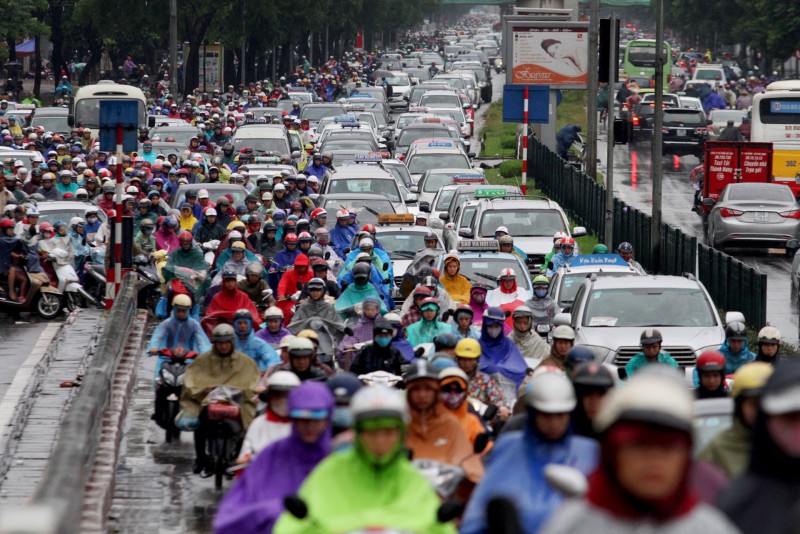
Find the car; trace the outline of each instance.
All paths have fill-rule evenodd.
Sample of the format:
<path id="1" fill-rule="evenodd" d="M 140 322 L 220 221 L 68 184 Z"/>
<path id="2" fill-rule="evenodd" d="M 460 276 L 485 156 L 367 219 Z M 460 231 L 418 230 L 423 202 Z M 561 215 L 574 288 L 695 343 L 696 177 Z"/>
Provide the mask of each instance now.
<path id="1" fill-rule="evenodd" d="M 241 185 L 237 184 L 211 183 L 196 183 L 194 184 L 183 184 L 179 185 L 177 190 L 173 193 L 170 199 L 170 207 L 177 209 L 179 205 L 185 201 L 186 193 L 190 191 L 198 191 L 202 189 L 208 190 L 210 200 L 214 203 L 219 196 L 230 195 L 233 197 L 231 204 L 233 206 L 244 204 L 244 200 L 248 193 L 246 189 Z"/>
<path id="2" fill-rule="evenodd" d="M 550 284 L 549 295 L 556 303 L 561 311 L 569 311 L 573 303 L 575 296 L 583 281 L 587 276 L 594 275 L 598 277 L 610 276 L 614 277 L 621 276 L 639 276 L 640 273 L 617 254 L 585 254 L 577 257 L 571 265 L 567 265 L 555 271 Z"/>
<path id="3" fill-rule="evenodd" d="M 381 167 L 392 174 L 399 185 L 409 191 L 413 183 L 409 171 L 402 161 L 395 159 L 382 159 L 380 163 Z"/>
<path id="4" fill-rule="evenodd" d="M 306 104 L 301 110 L 299 117 L 302 120 L 308 120 L 311 126 L 315 128 L 319 120 L 325 117 L 333 117 L 347 114 L 343 105 L 339 103 L 312 103 L 310 104 Z"/>
<path id="5" fill-rule="evenodd" d="M 629 110 L 627 114 L 628 130 L 629 139 L 631 143 L 651 140 L 652 136 L 653 122 L 655 111 L 655 106 L 654 102 L 647 103 L 642 100 L 633 110 Z"/>
<path id="6" fill-rule="evenodd" d="M 62 107 L 42 107 L 34 110 L 29 119 L 29 126 L 35 128 L 41 126 L 46 131 L 56 134 L 69 134 L 71 129 L 68 123 L 68 119 L 69 109 Z"/>
<path id="7" fill-rule="evenodd" d="M 292 152 L 285 126 L 278 124 L 251 124 L 241 126 L 236 129 L 233 138 L 233 142 L 234 152 L 238 152 L 245 147 L 251 147 L 255 156 L 291 154 L 293 158 L 300 159 L 299 151 Z"/>
<path id="8" fill-rule="evenodd" d="M 238 171 L 246 170 L 249 173 L 251 182 L 254 182 L 257 176 L 264 175 L 271 178 L 276 174 L 280 173 L 285 170 L 292 176 L 296 176 L 298 173 L 297 169 L 291 165 L 283 165 L 279 163 L 279 158 L 273 157 L 256 157 L 255 162 L 240 166 Z"/>
<path id="9" fill-rule="evenodd" d="M 426 81 L 426 82 L 413 87 L 410 92 L 408 101 L 410 110 L 411 107 L 419 107 L 419 101 L 425 93 L 432 91 L 451 91 L 450 86 L 445 83 L 433 81 Z"/>
<path id="10" fill-rule="evenodd" d="M 349 98 L 352 100 L 358 100 L 364 98 L 369 98 L 381 101 L 382 102 L 387 102 L 386 90 L 380 85 L 374 86 L 364 86 L 354 89 Z"/>
<path id="11" fill-rule="evenodd" d="M 705 287 L 691 275 L 681 276 L 653 275 L 642 276 L 606 277 L 590 276 L 584 280 L 575 297 L 569 312 L 555 315 L 554 324 L 569 324 L 576 332 L 575 344 L 585 346 L 594 352 L 596 361 L 624 367 L 632 357 L 641 352 L 640 338 L 642 331 L 648 328 L 658 329 L 664 338 L 662 351 L 669 353 L 685 371 L 689 380 L 698 355 L 707 350 L 717 350 L 725 340 L 725 327 Z M 726 315 L 727 322 L 743 319 L 742 313 L 730 312 Z"/>
<path id="12" fill-rule="evenodd" d="M 698 64 L 694 71 L 692 78 L 692 81 L 699 81 L 713 86 L 726 83 L 726 77 L 723 66 L 719 64 Z"/>
<path id="13" fill-rule="evenodd" d="M 411 144 L 419 139 L 430 138 L 435 138 L 443 140 L 451 140 L 455 142 L 460 141 L 460 131 L 439 122 L 430 123 L 424 122 L 415 122 L 407 125 L 400 133 L 395 143 L 394 150 L 394 156 L 401 160 L 405 159 Z M 463 146 L 466 150 L 466 145 Z"/>
<path id="14" fill-rule="evenodd" d="M 554 233 L 561 231 L 572 237 L 578 237 L 586 234 L 586 229 L 578 226 L 570 231 L 569 222 L 563 210 L 555 201 L 542 197 L 504 198 L 495 195 L 495 188 L 487 187 L 480 193 L 475 195 L 481 197 L 474 201 L 468 201 L 461 207 L 458 216 L 445 225 L 444 240 L 448 249 L 456 249 L 460 240 L 494 239 L 496 229 L 504 225 L 514 240 L 514 245 L 525 253 L 527 269 L 534 274 L 538 274 L 544 262 L 545 256 L 552 250 Z M 506 192 L 496 191 L 502 195 Z"/>
<path id="15" fill-rule="evenodd" d="M 52 224 L 56 221 L 61 220 L 68 224 L 73 217 L 79 217 L 86 218 L 86 213 L 90 211 L 96 212 L 99 220 L 103 223 L 107 221 L 108 218 L 105 212 L 92 202 L 71 200 L 57 200 L 53 201 L 40 201 L 36 203 L 36 207 L 39 212 L 39 224 L 46 222 Z M 90 240 L 94 234 L 90 234 L 89 236 Z"/>
<path id="16" fill-rule="evenodd" d="M 789 241 L 800 238 L 800 208 L 789 186 L 784 184 L 752 183 L 732 183 L 727 185 L 709 213 L 707 237 L 709 246 L 720 248 L 728 245 L 759 247 L 786 248 Z"/>
<path id="17" fill-rule="evenodd" d="M 738 128 L 742 123 L 747 114 L 746 110 L 725 109 L 727 110 L 713 109 L 708 116 L 708 120 L 711 124 L 708 125 L 708 140 L 717 140 L 723 129 L 727 127 L 727 122 L 730 120 L 734 121 L 734 126 Z"/>
<path id="18" fill-rule="evenodd" d="M 513 268 L 517 276 L 516 280 L 519 289 L 532 295 L 532 279 L 521 258 L 514 254 L 498 252 L 498 244 L 495 239 L 489 240 L 463 240 L 456 249 L 460 265 L 459 274 L 464 275 L 474 286 L 477 282 L 489 289 L 495 289 L 499 284 L 499 279 L 501 271 L 506 268 Z M 441 254 L 436 260 L 434 265 L 440 272 L 444 271 L 443 261 L 446 254 Z"/>
<path id="19" fill-rule="evenodd" d="M 412 186 L 411 192 L 418 193 L 418 202 L 426 202 L 430 203 L 437 192 L 444 186 L 456 184 L 467 184 L 488 185 L 486 178 L 482 171 L 478 169 L 467 172 L 463 169 L 459 168 L 450 168 L 443 167 L 425 171 L 416 185 Z"/>
<path id="20" fill-rule="evenodd" d="M 404 129 L 409 125 L 415 122 L 420 118 L 433 118 L 437 116 L 425 111 L 415 111 L 417 110 L 403 113 L 397 117 L 395 124 L 392 129 L 393 137 L 395 142 Z"/>
<path id="21" fill-rule="evenodd" d="M 662 152 L 664 156 L 672 154 L 678 156 L 693 155 L 702 160 L 706 140 L 708 139 L 708 132 L 706 114 L 701 110 L 696 110 L 680 108 L 666 108 L 663 112 L 662 139 Z"/>
<path id="22" fill-rule="evenodd" d="M 460 126 L 462 138 L 468 139 L 472 136 L 474 127 L 474 119 L 467 117 L 462 107 L 452 108 L 446 108 L 431 107 L 427 108 L 430 113 L 447 120 L 454 120 Z"/>
<path id="23" fill-rule="evenodd" d="M 406 213 L 405 207 L 402 211 L 395 211 L 396 204 L 391 202 L 384 195 L 357 193 L 335 193 L 331 194 L 321 194 L 317 200 L 317 205 L 332 214 L 338 210 L 343 209 L 356 214 L 359 225 L 367 224 L 377 224 L 379 215 L 384 214 Z"/>
<path id="24" fill-rule="evenodd" d="M 411 77 L 409 74 L 402 72 L 393 72 L 391 77 L 386 77 L 385 79 L 392 89 L 391 97 L 388 97 L 388 105 L 393 109 L 408 109 L 408 103 L 407 98 L 410 94 L 412 87 L 413 87 Z"/>
<path id="25" fill-rule="evenodd" d="M 204 135 L 199 128 L 190 125 L 184 122 L 183 126 L 177 125 L 157 126 L 152 129 L 149 136 L 153 141 L 161 141 L 166 142 L 171 138 L 175 143 L 179 143 L 185 151 L 193 137 L 199 139 Z"/>
<path id="26" fill-rule="evenodd" d="M 180 155 L 186 150 L 186 145 L 177 142 L 155 141 L 151 141 L 152 153 L 168 156 L 171 154 Z M 139 153 L 143 152 L 140 144 Z"/>
<path id="27" fill-rule="evenodd" d="M 459 209 L 464 202 L 481 198 L 485 198 L 486 193 L 502 197 L 523 197 L 521 190 L 518 186 L 504 185 L 494 185 L 489 188 L 479 184 L 456 184 L 443 187 L 435 197 L 429 206 L 424 203 L 420 203 L 420 211 L 433 214 L 428 222 L 429 226 L 442 230 L 446 222 L 457 218 Z"/>
<path id="28" fill-rule="evenodd" d="M 663 93 L 663 104 L 668 107 L 680 107 L 680 98 L 678 95 L 670 93 Z M 642 96 L 642 103 L 646 103 L 650 104 L 655 102 L 655 93 L 649 93 Z"/>
<path id="29" fill-rule="evenodd" d="M 733 423 L 734 405 L 733 399 L 729 397 L 700 399 L 694 401 L 693 428 L 693 454 L 695 458 L 717 435 L 731 427 Z"/>
<path id="30" fill-rule="evenodd" d="M 348 140 L 359 140 L 369 142 L 372 146 L 371 151 L 378 151 L 385 148 L 385 139 L 377 136 L 375 132 L 368 124 L 352 123 L 339 123 L 328 125 L 318 137 L 316 142 L 320 148 L 329 141 Z"/>
<path id="31" fill-rule="evenodd" d="M 696 97 L 680 95 L 680 108 L 703 110 L 702 103 L 699 98 Z"/>
<path id="32" fill-rule="evenodd" d="M 376 165 L 346 165 L 337 168 L 335 173 L 326 174 L 320 185 L 320 194 L 373 194 L 385 196 L 394 206 L 396 214 L 406 212 L 406 203 L 416 203 L 417 195 L 403 192 L 399 187 L 392 174 Z"/>
<path id="33" fill-rule="evenodd" d="M 420 99 L 418 105 L 422 107 L 435 108 L 462 108 L 461 98 L 453 91 L 446 91 L 429 91 L 424 93 Z M 460 77 L 456 76 L 456 78 L 463 83 L 465 83 Z"/>
<path id="34" fill-rule="evenodd" d="M 409 151 L 404 161 L 414 182 L 418 182 L 423 173 L 430 169 L 445 168 L 458 168 L 466 170 L 472 170 L 473 168 L 469 158 L 460 147 L 458 142 L 454 141 L 437 141 L 424 144 L 424 146 L 420 145 Z"/>
<path id="35" fill-rule="evenodd" d="M 32 162 L 35 160 L 42 160 L 42 156 L 38 151 L 28 150 L 18 150 L 8 147 L 0 147 L 0 160 L 10 159 L 22 161 L 24 167 L 31 171 L 36 165 Z"/>

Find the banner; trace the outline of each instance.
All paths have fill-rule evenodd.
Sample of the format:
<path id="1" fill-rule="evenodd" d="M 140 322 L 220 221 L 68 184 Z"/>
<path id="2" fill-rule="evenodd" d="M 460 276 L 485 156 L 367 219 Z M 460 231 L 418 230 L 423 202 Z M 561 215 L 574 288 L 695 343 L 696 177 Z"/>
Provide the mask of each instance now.
<path id="1" fill-rule="evenodd" d="M 548 85 L 554 88 L 586 88 L 588 80 L 588 27 L 584 24 L 563 23 L 563 25 L 551 24 L 547 27 L 513 26 L 511 33 L 511 83 L 525 85 Z"/>

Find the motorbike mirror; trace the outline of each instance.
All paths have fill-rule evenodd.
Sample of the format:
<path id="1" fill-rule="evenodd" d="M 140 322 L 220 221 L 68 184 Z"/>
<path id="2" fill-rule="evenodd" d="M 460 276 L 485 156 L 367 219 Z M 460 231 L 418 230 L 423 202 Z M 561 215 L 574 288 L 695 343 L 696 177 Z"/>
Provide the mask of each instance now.
<path id="1" fill-rule="evenodd" d="M 504 312 L 504 316 L 507 318 L 510 317 L 511 313 L 509 310 L 505 310 Z"/>
<path id="2" fill-rule="evenodd" d="M 440 505 L 437 511 L 437 522 L 442 523 L 446 523 L 455 519 L 461 515 L 464 509 L 464 505 L 457 502 L 447 501 Z"/>
<path id="3" fill-rule="evenodd" d="M 585 494 L 588 489 L 588 482 L 585 476 L 575 468 L 559 464 L 547 464 L 544 469 L 545 478 L 552 487 L 564 495 L 572 497 L 579 497 Z"/>
<path id="4" fill-rule="evenodd" d="M 425 351 L 424 347 L 418 347 L 414 352 L 415 358 L 419 359 L 420 357 L 421 359 L 425 352 Z"/>
<path id="5" fill-rule="evenodd" d="M 483 419 L 486 421 L 492 421 L 496 417 L 499 410 L 496 405 L 489 405 L 486 409 L 483 414 Z M 477 444 L 477 438 L 476 441 Z"/>
<path id="6" fill-rule="evenodd" d="M 485 432 L 476 436 L 473 448 L 475 454 L 480 454 L 485 450 L 489 443 L 489 434 Z"/>
<path id="7" fill-rule="evenodd" d="M 627 371 L 625 367 L 618 367 L 617 370 L 618 378 L 621 380 L 625 380 L 628 378 Z"/>
<path id="8" fill-rule="evenodd" d="M 516 507 L 514 503 L 509 498 L 503 497 L 495 497 L 488 502 L 486 512 L 488 531 L 506 534 L 517 534 L 523 531 L 521 527 Z"/>
<path id="9" fill-rule="evenodd" d="M 293 516 L 299 519 L 305 519 L 308 515 L 308 508 L 306 503 L 301 498 L 296 495 L 289 495 L 284 498 L 284 503 L 285 509 L 289 511 Z"/>
<path id="10" fill-rule="evenodd" d="M 331 256 L 331 253 L 329 252 L 325 252 L 324 257 L 325 260 L 329 260 Z"/>
<path id="11" fill-rule="evenodd" d="M 354 332 L 351 327 L 347 326 L 343 328 L 343 330 L 345 334 L 349 336 L 353 336 L 354 334 Z"/>
<path id="12" fill-rule="evenodd" d="M 550 326 L 547 324 L 540 324 L 536 326 L 536 329 L 537 333 L 542 334 L 546 334 L 550 332 Z"/>

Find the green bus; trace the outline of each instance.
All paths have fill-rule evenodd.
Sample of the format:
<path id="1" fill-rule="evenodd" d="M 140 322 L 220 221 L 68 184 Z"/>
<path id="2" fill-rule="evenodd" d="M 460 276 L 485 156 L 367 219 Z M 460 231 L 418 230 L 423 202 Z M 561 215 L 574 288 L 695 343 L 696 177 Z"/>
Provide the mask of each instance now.
<path id="1" fill-rule="evenodd" d="M 655 40 L 651 39 L 639 39 L 630 41 L 626 44 L 623 59 L 623 69 L 627 77 L 646 77 L 652 80 L 655 74 L 656 46 Z M 670 45 L 664 41 L 664 55 L 665 61 L 663 70 L 665 88 L 671 74 L 673 63 L 671 49 Z"/>

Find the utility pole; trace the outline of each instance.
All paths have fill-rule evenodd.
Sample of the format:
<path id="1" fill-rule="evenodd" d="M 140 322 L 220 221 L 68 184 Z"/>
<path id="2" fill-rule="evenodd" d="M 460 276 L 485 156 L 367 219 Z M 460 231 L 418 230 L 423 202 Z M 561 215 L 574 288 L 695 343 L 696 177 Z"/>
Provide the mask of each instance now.
<path id="1" fill-rule="evenodd" d="M 246 0 L 243 0 L 243 7 L 242 18 L 243 22 L 242 35 L 242 47 L 241 51 L 240 72 L 241 70 L 240 82 L 244 87 L 246 83 L 246 58 L 246 22 L 247 18 L 246 14 L 246 10 L 247 4 Z"/>
<path id="2" fill-rule="evenodd" d="M 597 91 L 599 75 L 598 69 L 599 59 L 598 51 L 599 45 L 599 22 L 600 0 L 591 0 L 589 22 L 588 81 L 587 94 L 588 100 L 587 119 L 587 134 L 588 138 L 585 156 L 585 173 L 594 179 L 597 173 L 597 138 L 598 128 Z"/>
<path id="3" fill-rule="evenodd" d="M 179 90 L 177 72 L 177 0 L 170 0 L 169 38 L 170 70 L 170 81 L 175 90 L 175 95 L 179 94 Z"/>
<path id="4" fill-rule="evenodd" d="M 662 138 L 663 112 L 663 88 L 664 82 L 663 69 L 665 60 L 664 55 L 664 46 L 663 23 L 664 0 L 656 0 L 656 53 L 655 76 L 655 109 L 653 125 L 651 166 L 653 187 L 652 196 L 651 258 L 652 258 L 651 271 L 656 272 L 660 271 L 660 253 L 662 234 Z"/>
<path id="5" fill-rule="evenodd" d="M 614 108 L 615 96 L 613 90 L 618 68 L 617 61 L 616 30 L 616 18 L 612 14 L 610 21 L 608 93 L 606 116 L 607 134 L 607 152 L 605 184 L 606 188 L 605 217 L 605 243 L 610 251 L 614 251 L 614 238 L 613 233 L 614 221 L 613 217 L 614 211 L 614 181 L 613 177 L 614 153 Z"/>

